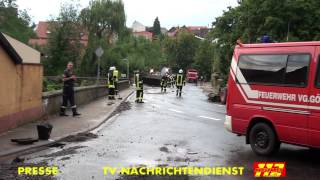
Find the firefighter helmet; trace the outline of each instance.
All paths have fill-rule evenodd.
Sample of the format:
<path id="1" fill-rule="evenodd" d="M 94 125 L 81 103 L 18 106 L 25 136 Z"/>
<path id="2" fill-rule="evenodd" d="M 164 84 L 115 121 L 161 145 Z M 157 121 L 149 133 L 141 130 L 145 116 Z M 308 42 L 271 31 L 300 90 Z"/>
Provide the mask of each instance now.
<path id="1" fill-rule="evenodd" d="M 183 73 L 183 70 L 181 69 L 180 68 L 179 73 Z"/>

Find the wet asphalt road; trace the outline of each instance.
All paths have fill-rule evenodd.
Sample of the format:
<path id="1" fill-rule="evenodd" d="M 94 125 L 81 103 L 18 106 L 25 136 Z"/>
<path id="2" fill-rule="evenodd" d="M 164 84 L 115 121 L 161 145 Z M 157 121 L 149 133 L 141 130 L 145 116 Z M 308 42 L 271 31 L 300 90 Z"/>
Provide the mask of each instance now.
<path id="1" fill-rule="evenodd" d="M 79 179 L 140 179 L 128 176 L 122 176 L 104 175 L 102 168 L 106 166 L 126 167 L 133 166 L 245 166 L 244 176 L 204 176 L 196 177 L 192 176 L 170 177 L 163 177 L 159 179 L 253 179 L 253 172 L 252 168 L 254 161 L 285 161 L 287 165 L 287 179 L 320 179 L 320 159 L 319 152 L 313 152 L 308 149 L 289 145 L 283 145 L 279 153 L 272 157 L 260 157 L 253 154 L 249 145 L 245 145 L 244 137 L 239 137 L 226 131 L 223 125 L 225 113 L 225 106 L 208 102 L 207 98 L 200 88 L 189 84 L 183 89 L 183 98 L 176 98 L 174 92 L 169 88 L 166 94 L 160 93 L 160 88 L 145 87 L 145 104 L 134 104 L 135 97 L 131 96 L 124 105 L 122 110 L 129 109 L 114 116 L 103 125 L 91 133 L 99 135 L 82 142 L 68 142 L 62 147 L 55 147 L 35 153 L 23 156 L 26 160 L 25 163 L 45 163 L 58 166 L 61 173 L 55 178 L 68 180 Z M 155 179 L 155 177 L 145 177 L 145 179 Z"/>

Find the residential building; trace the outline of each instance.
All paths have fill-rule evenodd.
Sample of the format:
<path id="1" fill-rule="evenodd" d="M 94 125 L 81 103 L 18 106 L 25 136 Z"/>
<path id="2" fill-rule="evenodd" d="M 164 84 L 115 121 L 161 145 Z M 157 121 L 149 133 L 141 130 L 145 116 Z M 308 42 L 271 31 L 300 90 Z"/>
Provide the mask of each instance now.
<path id="1" fill-rule="evenodd" d="M 134 21 L 132 27 L 132 32 L 135 32 L 133 33 L 138 32 L 145 32 L 146 30 L 146 26 L 145 26 L 139 22 L 138 21 Z"/>
<path id="2" fill-rule="evenodd" d="M 133 36 L 138 37 L 143 37 L 149 40 L 152 40 L 153 36 L 153 33 L 146 31 L 142 31 L 144 32 L 133 32 Z"/>
<path id="3" fill-rule="evenodd" d="M 40 52 L 37 51 L 15 39 L 5 34 L 0 32 L 0 100 L 0 133 L 28 122 L 39 119 L 42 115 L 42 89 L 43 67 L 40 63 Z"/>
<path id="4" fill-rule="evenodd" d="M 47 44 L 50 37 L 51 31 L 50 25 L 55 22 L 50 22 L 40 21 L 37 25 L 35 29 L 36 37 L 29 40 L 28 44 L 32 45 L 43 46 Z M 85 30 L 79 35 L 80 39 L 80 43 L 86 47 L 88 43 L 88 36 L 86 32 L 85 34 Z"/>

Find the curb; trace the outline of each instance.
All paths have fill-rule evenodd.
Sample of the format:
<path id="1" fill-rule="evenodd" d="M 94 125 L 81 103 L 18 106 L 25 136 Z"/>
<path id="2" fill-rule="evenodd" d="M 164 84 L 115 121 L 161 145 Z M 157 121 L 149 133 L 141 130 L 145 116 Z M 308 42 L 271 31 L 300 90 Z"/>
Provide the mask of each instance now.
<path id="1" fill-rule="evenodd" d="M 80 133 L 85 133 L 93 130 L 96 129 L 106 122 L 106 121 L 112 117 L 112 113 L 120 106 L 122 102 L 126 101 L 135 91 L 134 90 L 130 90 L 132 91 L 127 95 L 120 101 L 119 100 L 119 104 L 113 107 L 112 108 L 110 112 L 108 112 L 104 119 L 101 122 L 94 126 L 83 130 L 78 131 L 56 138 L 52 141 L 43 142 L 42 144 L 38 144 L 27 148 L 14 151 L 15 150 L 11 151 L 2 153 L 0 153 L 0 158 L 1 158 L 15 154 L 22 153 L 27 151 L 31 151 L 31 153 L 33 149 L 39 148 L 52 145 L 55 144 L 60 141 L 69 136 L 76 135 Z"/>

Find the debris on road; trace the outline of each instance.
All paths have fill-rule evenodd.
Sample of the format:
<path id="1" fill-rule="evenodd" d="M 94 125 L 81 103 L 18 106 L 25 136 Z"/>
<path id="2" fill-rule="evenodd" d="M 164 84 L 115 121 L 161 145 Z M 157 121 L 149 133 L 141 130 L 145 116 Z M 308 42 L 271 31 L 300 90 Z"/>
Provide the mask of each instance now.
<path id="1" fill-rule="evenodd" d="M 160 151 L 164 152 L 169 153 L 169 149 L 166 147 L 162 147 L 161 146 Z"/>
<path id="2" fill-rule="evenodd" d="M 40 157 L 56 157 L 69 155 L 74 154 L 78 153 L 77 152 L 76 150 L 82 148 L 87 147 L 85 146 L 73 146 L 75 147 L 70 147 L 57 152 L 51 154 L 47 154 Z"/>
<path id="3" fill-rule="evenodd" d="M 86 133 L 80 133 L 76 135 L 71 135 L 67 137 L 62 139 L 61 141 L 64 142 L 81 142 L 86 141 L 90 139 L 93 139 L 98 137 L 98 135 L 88 132 Z"/>
<path id="4" fill-rule="evenodd" d="M 21 145 L 26 145 L 33 144 L 33 143 L 38 141 L 38 139 L 30 138 L 21 138 L 19 139 L 11 139 L 11 142 L 14 142 Z"/>
<path id="5" fill-rule="evenodd" d="M 187 154 L 191 155 L 195 154 L 199 154 L 196 152 L 188 152 Z"/>
<path id="6" fill-rule="evenodd" d="M 127 101 L 125 101 L 121 102 L 121 103 L 116 109 L 114 112 L 112 112 L 111 116 L 113 116 L 120 113 L 124 111 L 130 110 L 131 108 L 131 103 Z"/>

